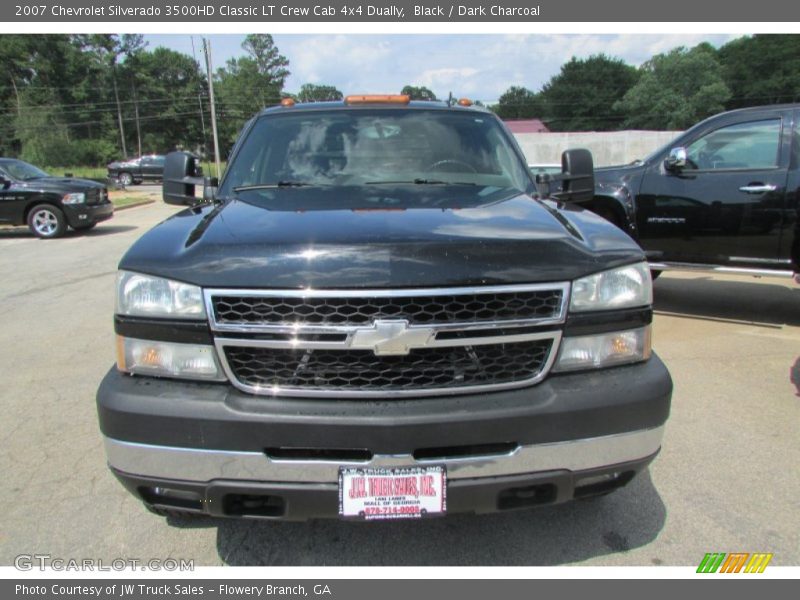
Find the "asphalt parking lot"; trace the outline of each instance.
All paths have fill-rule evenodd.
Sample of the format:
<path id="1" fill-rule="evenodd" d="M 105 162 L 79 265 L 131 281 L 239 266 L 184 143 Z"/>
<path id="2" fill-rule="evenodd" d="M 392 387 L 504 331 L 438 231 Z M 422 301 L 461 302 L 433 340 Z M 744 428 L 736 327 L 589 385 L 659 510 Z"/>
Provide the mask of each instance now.
<path id="1" fill-rule="evenodd" d="M 0 564 L 11 565 L 16 555 L 39 553 L 64 558 L 193 558 L 196 565 L 697 565 L 706 552 L 773 552 L 773 565 L 800 565 L 800 335 L 800 287 L 788 280 L 664 274 L 655 285 L 654 347 L 670 369 L 676 386 L 662 453 L 648 471 L 620 492 L 603 499 L 519 512 L 477 517 L 462 515 L 420 522 L 344 523 L 333 521 L 290 523 L 163 519 L 146 512 L 106 470 L 93 399 L 98 383 L 114 361 L 113 288 L 117 262 L 128 246 L 143 232 L 176 210 L 159 203 L 123 211 L 87 234 L 46 241 L 37 240 L 24 228 L 0 228 L 0 367 L 3 413 L 0 423 L 2 490 L 5 508 L 0 525 Z"/>

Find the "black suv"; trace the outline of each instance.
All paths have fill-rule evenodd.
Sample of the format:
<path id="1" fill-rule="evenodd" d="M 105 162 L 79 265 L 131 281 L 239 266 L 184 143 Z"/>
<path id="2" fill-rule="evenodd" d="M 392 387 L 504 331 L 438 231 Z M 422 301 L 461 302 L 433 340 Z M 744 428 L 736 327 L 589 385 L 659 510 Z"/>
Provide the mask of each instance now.
<path id="1" fill-rule="evenodd" d="M 559 191 L 548 199 L 535 198 L 536 186 L 517 144 L 496 116 L 469 103 L 410 102 L 407 96 L 358 96 L 341 102 L 295 105 L 289 100 L 256 116 L 244 128 L 221 182 L 206 179 L 205 204 L 185 209 L 145 234 L 120 261 L 115 320 L 118 360 L 97 390 L 98 413 L 109 465 L 121 482 L 153 511 L 271 519 L 389 519 L 518 509 L 607 493 L 629 482 L 658 453 L 673 391 L 670 375 L 651 349 L 652 286 L 644 254 L 628 236 L 593 213 L 561 201 L 593 194 L 591 155 L 583 149 L 564 152 Z M 167 158 L 165 199 L 187 194 L 197 166 L 188 154 L 173 154 Z"/>
<path id="2" fill-rule="evenodd" d="M 54 238 L 63 235 L 69 226 L 78 231 L 83 231 L 93 228 L 97 223 L 112 218 L 114 209 L 113 204 L 109 201 L 107 188 L 102 184 L 89 180 L 66 177 L 55 177 L 28 163 L 16 159 L 0 158 L 0 223 L 19 225 L 27 224 L 35 235 L 42 238 Z"/>

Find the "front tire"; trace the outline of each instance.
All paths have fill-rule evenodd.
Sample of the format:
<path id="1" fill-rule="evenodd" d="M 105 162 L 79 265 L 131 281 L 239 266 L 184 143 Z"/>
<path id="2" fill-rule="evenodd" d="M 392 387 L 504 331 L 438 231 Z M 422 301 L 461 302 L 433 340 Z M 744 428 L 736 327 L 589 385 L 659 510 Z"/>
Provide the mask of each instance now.
<path id="1" fill-rule="evenodd" d="M 129 186 L 134 183 L 134 179 L 131 173 L 127 172 L 123 172 L 119 174 L 118 179 L 119 183 L 124 186 Z"/>
<path id="2" fill-rule="evenodd" d="M 67 229 L 67 223 L 63 212 L 57 207 L 47 204 L 36 205 L 29 213 L 27 221 L 30 229 L 36 236 L 45 239 L 57 238 L 63 235 Z"/>

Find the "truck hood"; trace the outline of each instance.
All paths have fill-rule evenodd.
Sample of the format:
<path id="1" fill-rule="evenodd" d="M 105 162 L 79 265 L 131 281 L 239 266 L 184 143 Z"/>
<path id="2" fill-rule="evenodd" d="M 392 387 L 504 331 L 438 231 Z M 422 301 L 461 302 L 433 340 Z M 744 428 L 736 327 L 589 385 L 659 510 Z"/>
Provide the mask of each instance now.
<path id="1" fill-rule="evenodd" d="M 575 207 L 539 201 L 513 190 L 478 186 L 384 185 L 325 188 L 283 188 L 242 193 L 221 204 L 183 210 L 148 232 L 124 255 L 119 268 L 211 287 L 266 288 L 371 288 L 470 285 L 562 281 L 645 258 L 639 248 L 628 236 L 599 217 Z"/>
<path id="2" fill-rule="evenodd" d="M 84 191 L 91 189 L 104 188 L 105 184 L 90 180 L 77 178 L 49 176 L 33 179 L 26 181 L 21 181 L 14 184 L 16 188 L 22 188 L 46 192 L 67 193 Z"/>

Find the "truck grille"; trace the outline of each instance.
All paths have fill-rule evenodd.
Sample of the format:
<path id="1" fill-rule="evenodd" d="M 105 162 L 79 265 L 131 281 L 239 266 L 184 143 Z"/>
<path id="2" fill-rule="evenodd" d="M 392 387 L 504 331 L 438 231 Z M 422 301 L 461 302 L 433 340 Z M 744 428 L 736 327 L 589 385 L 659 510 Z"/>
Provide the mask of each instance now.
<path id="1" fill-rule="evenodd" d="M 553 340 L 537 340 L 521 343 L 412 350 L 408 356 L 377 356 L 371 351 L 298 350 L 244 347 L 225 347 L 225 358 L 237 380 L 251 388 L 284 388 L 329 391 L 378 391 L 417 390 L 422 396 L 426 390 L 438 390 L 510 383 L 534 379 L 546 364 Z"/>
<path id="2" fill-rule="evenodd" d="M 366 325 L 377 319 L 400 318 L 415 324 L 446 323 L 467 323 L 491 321 L 552 318 L 560 313 L 564 291 L 549 289 L 536 291 L 458 295 L 391 297 L 261 297 L 229 295 L 213 297 L 213 310 L 217 324 L 273 324 L 290 323 L 348 325 Z"/>
<path id="3" fill-rule="evenodd" d="M 91 205 L 98 204 L 102 203 L 108 200 L 108 193 L 106 188 L 91 188 L 85 191 L 86 203 Z"/>
<path id="4" fill-rule="evenodd" d="M 350 397 L 425 396 L 495 390 L 531 385 L 543 379 L 555 358 L 565 316 L 569 283 L 396 290 L 205 290 L 205 298 L 218 356 L 229 378 L 236 387 L 249 393 L 287 396 Z"/>

